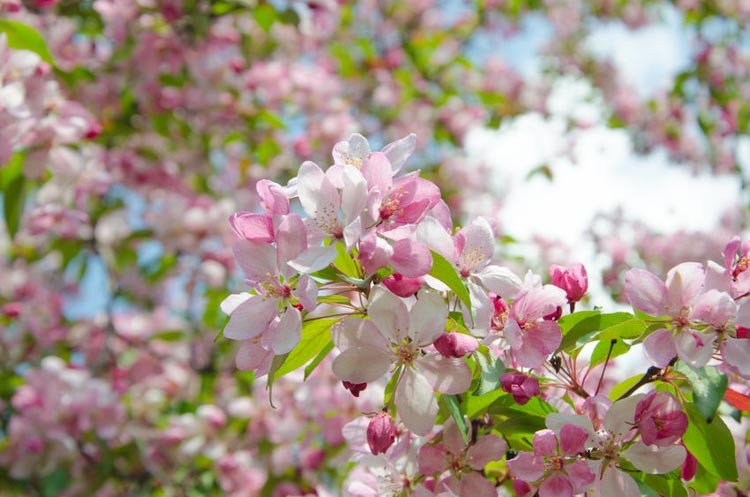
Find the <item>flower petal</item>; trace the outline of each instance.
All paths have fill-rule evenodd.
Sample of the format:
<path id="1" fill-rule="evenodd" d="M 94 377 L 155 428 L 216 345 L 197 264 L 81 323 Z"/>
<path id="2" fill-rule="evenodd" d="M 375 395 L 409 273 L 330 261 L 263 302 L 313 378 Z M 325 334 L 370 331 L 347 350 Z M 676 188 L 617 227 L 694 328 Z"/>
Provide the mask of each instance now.
<path id="1" fill-rule="evenodd" d="M 409 313 L 409 337 L 420 347 L 426 346 L 431 344 L 440 337 L 445 330 L 446 321 L 448 314 L 448 310 L 444 300 L 437 292 L 426 289 L 423 289 L 418 293 L 417 300 L 412 307 Z"/>
<path id="2" fill-rule="evenodd" d="M 649 446 L 640 441 L 638 441 L 622 454 L 627 459 L 639 470 L 651 474 L 662 474 L 670 472 L 681 466 L 687 455 L 686 449 L 680 445 L 674 445 L 665 447 L 661 447 L 654 445 Z"/>
<path id="3" fill-rule="evenodd" d="M 395 403 L 399 416 L 406 427 L 416 435 L 425 436 L 431 431 L 438 411 L 438 405 L 432 387 L 424 376 L 407 367 L 403 371 L 397 385 L 395 393 Z"/>
<path id="4" fill-rule="evenodd" d="M 409 313 L 405 302 L 381 285 L 373 287 L 370 293 L 370 301 L 368 310 L 368 314 L 371 320 L 385 337 L 391 342 L 400 344 L 407 335 L 409 328 Z"/>
<path id="5" fill-rule="evenodd" d="M 450 358 L 434 353 L 429 353 L 415 360 L 415 367 L 419 373 L 423 374 L 427 381 L 437 390 L 442 393 L 451 395 L 461 393 L 467 390 L 471 383 L 472 374 L 468 365 L 464 359 Z"/>
<path id="6" fill-rule="evenodd" d="M 246 300 L 234 309 L 224 330 L 224 337 L 236 340 L 246 340 L 254 338 L 265 330 L 268 325 L 278 314 L 277 299 L 268 299 L 258 296 L 252 296 Z"/>
<path id="7" fill-rule="evenodd" d="M 677 351 L 674 340 L 674 337 L 671 330 L 663 329 L 659 329 L 650 334 L 644 341 L 643 345 L 645 357 L 655 366 L 661 368 L 666 367 L 673 358 L 677 355 Z"/>

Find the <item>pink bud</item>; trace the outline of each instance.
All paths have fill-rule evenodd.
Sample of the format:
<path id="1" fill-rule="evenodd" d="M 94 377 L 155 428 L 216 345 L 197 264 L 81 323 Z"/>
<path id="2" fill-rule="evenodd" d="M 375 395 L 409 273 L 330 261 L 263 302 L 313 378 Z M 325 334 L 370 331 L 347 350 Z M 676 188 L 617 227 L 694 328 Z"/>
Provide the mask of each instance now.
<path id="1" fill-rule="evenodd" d="M 303 468 L 310 470 L 317 470 L 323 464 L 326 455 L 324 451 L 320 449 L 310 448 L 303 455 L 302 460 L 302 464 Z"/>
<path id="2" fill-rule="evenodd" d="M 349 390 L 354 397 L 359 397 L 360 392 L 366 389 L 368 383 L 363 383 L 357 384 L 346 381 L 343 381 L 343 386 L 348 390 Z"/>
<path id="3" fill-rule="evenodd" d="M 696 458 L 690 451 L 686 449 L 686 458 L 681 467 L 681 479 L 685 481 L 691 480 L 695 475 L 697 471 L 697 467 L 698 463 Z"/>
<path id="4" fill-rule="evenodd" d="M 412 296 L 417 293 L 424 283 L 424 279 L 421 277 L 412 278 L 403 276 L 402 274 L 397 272 L 389 276 L 383 280 L 383 284 L 392 292 L 398 296 L 404 298 Z"/>
<path id="5" fill-rule="evenodd" d="M 666 446 L 671 445 L 678 440 L 686 432 L 688 420 L 677 399 L 669 393 L 652 391 L 637 403 L 635 414 L 635 421 L 641 434 L 643 442 L 648 445 Z"/>
<path id="6" fill-rule="evenodd" d="M 546 321 L 557 321 L 562 315 L 562 307 L 558 306 L 557 306 L 554 312 L 553 312 L 542 317 Z"/>
<path id="7" fill-rule="evenodd" d="M 381 412 L 370 420 L 367 430 L 367 441 L 373 455 L 377 455 L 381 453 L 385 453 L 395 440 L 396 434 L 396 428 L 391 418 L 387 413 Z"/>
<path id="8" fill-rule="evenodd" d="M 515 495 L 522 497 L 526 497 L 530 496 L 534 493 L 534 489 L 526 482 L 522 480 L 518 479 L 514 479 L 512 483 L 513 488 Z"/>
<path id="9" fill-rule="evenodd" d="M 501 381 L 502 389 L 507 392 L 512 394 L 514 401 L 520 405 L 526 404 L 531 398 L 540 394 L 539 383 L 537 379 L 520 372 L 513 372 L 511 373 L 506 373 L 501 376 Z"/>
<path id="10" fill-rule="evenodd" d="M 578 302 L 586 294 L 588 287 L 587 273 L 585 267 L 579 263 L 575 263 L 567 267 L 555 265 L 551 265 L 549 269 L 552 284 L 566 291 L 568 303 Z"/>
<path id="11" fill-rule="evenodd" d="M 446 357 L 460 358 L 473 353 L 478 349 L 478 342 L 474 337 L 460 333 L 443 333 L 433 344 L 440 354 Z"/>

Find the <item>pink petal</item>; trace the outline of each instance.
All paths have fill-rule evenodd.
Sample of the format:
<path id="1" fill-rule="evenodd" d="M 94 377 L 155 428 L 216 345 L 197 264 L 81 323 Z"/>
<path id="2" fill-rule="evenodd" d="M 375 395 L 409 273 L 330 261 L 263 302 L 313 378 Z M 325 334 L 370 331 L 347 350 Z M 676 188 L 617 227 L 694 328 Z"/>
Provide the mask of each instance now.
<path id="1" fill-rule="evenodd" d="M 668 311 L 667 302 L 667 289 L 665 285 L 657 276 L 650 272 L 640 269 L 632 269 L 626 274 L 625 281 L 625 292 L 629 301 L 633 307 L 647 314 L 658 317 L 666 315 Z"/>
<path id="2" fill-rule="evenodd" d="M 538 493 L 540 497 L 572 497 L 573 493 L 573 488 L 570 482 L 566 477 L 559 473 L 553 473 L 540 484 Z"/>
<path id="3" fill-rule="evenodd" d="M 391 357 L 385 354 L 380 350 L 366 347 L 353 347 L 346 350 L 336 357 L 332 365 L 332 369 L 335 375 L 343 381 L 348 381 L 355 384 L 362 383 L 369 383 L 377 380 L 383 376 L 388 370 L 392 364 Z"/>
<path id="4" fill-rule="evenodd" d="M 435 353 L 429 353 L 415 360 L 415 367 L 419 373 L 423 374 L 427 381 L 434 386 L 436 390 L 442 393 L 451 395 L 461 393 L 467 390 L 471 383 L 471 370 L 464 359 L 447 358 Z"/>
<path id="5" fill-rule="evenodd" d="M 565 466 L 566 471 L 568 475 L 570 483 L 572 484 L 574 492 L 577 494 L 582 492 L 591 487 L 594 482 L 596 477 L 590 467 L 588 462 L 579 460 Z"/>
<path id="6" fill-rule="evenodd" d="M 443 444 L 449 453 L 456 455 L 466 448 L 461 432 L 453 419 L 451 417 L 444 423 L 442 432 L 443 440 Z M 469 437 L 471 437 L 471 433 L 468 433 Z"/>
<path id="7" fill-rule="evenodd" d="M 252 296 L 237 307 L 232 313 L 228 322 L 224 330 L 224 337 L 236 340 L 246 340 L 254 338 L 264 331 L 268 325 L 278 315 L 278 301 L 275 299 L 268 299 L 258 296 Z"/>
<path id="8" fill-rule="evenodd" d="M 395 393 L 395 403 L 399 416 L 406 427 L 416 435 L 425 436 L 431 431 L 438 411 L 438 405 L 432 387 L 424 376 L 407 367 L 401 373 Z"/>
<path id="9" fill-rule="evenodd" d="M 294 259 L 302 253 L 307 247 L 307 234 L 305 225 L 300 216 L 296 214 L 290 214 L 283 217 L 276 230 L 277 254 L 277 263 L 279 268 L 287 269 L 286 263 Z M 290 273 L 284 273 L 288 276 Z"/>
<path id="10" fill-rule="evenodd" d="M 574 456 L 585 451 L 585 444 L 589 438 L 589 434 L 587 430 L 580 426 L 572 424 L 568 424 L 563 426 L 560 432 L 560 447 L 564 456 Z"/>
<path id="11" fill-rule="evenodd" d="M 270 276 L 277 276 L 277 266 L 276 249 L 270 244 L 262 242 L 255 242 L 244 240 L 235 240 L 232 244 L 232 248 L 237 262 L 249 280 L 256 282 L 263 282 Z"/>
<path id="12" fill-rule="evenodd" d="M 750 339 L 739 339 L 727 337 L 722 348 L 722 355 L 727 364 L 733 367 L 745 378 L 750 378 Z"/>
<path id="13" fill-rule="evenodd" d="M 360 214 L 366 205 L 367 199 L 367 183 L 364 177 L 360 171 L 354 168 L 343 168 L 342 175 L 343 185 L 341 196 L 341 207 L 343 215 L 343 225 L 350 225 Z"/>
<path id="14" fill-rule="evenodd" d="M 473 472 L 465 475 L 461 481 L 459 493 L 457 495 L 461 496 L 482 497 L 497 497 L 497 489 L 494 484 L 489 481 L 479 473 Z"/>
<path id="15" fill-rule="evenodd" d="M 534 455 L 542 457 L 547 457 L 556 455 L 557 451 L 558 440 L 556 434 L 551 430 L 545 429 L 535 432 L 533 439 L 533 445 Z"/>
<path id="16" fill-rule="evenodd" d="M 361 169 L 362 174 L 367 182 L 368 189 L 376 188 L 382 192 L 388 191 L 391 187 L 393 174 L 391 164 L 386 155 L 380 152 L 370 154 L 364 162 Z"/>
<path id="17" fill-rule="evenodd" d="M 543 364 L 547 357 L 557 349 L 561 343 L 562 337 L 561 330 L 555 321 L 543 321 L 537 323 L 531 328 L 522 333 L 523 342 L 521 347 L 515 351 L 515 356 L 519 365 L 524 367 L 535 368 Z"/>
<path id="18" fill-rule="evenodd" d="M 313 311 L 317 306 L 318 285 L 313 279 L 308 276 L 303 274 L 298 281 L 297 287 L 294 294 L 307 312 Z"/>
<path id="19" fill-rule="evenodd" d="M 256 370 L 259 375 L 266 374 L 269 370 L 274 357 L 273 352 L 266 350 L 258 343 L 251 341 L 246 341 L 241 344 L 235 359 L 237 368 L 244 371 Z"/>
<path id="20" fill-rule="evenodd" d="M 683 307 L 692 305 L 702 290 L 705 278 L 705 269 L 702 264 L 691 262 L 678 264 L 667 273 L 666 284 L 670 309 L 674 312 L 678 312 Z"/>
<path id="21" fill-rule="evenodd" d="M 408 157 L 414 152 L 416 145 L 416 135 L 412 133 L 412 134 L 388 144 L 382 150 L 390 163 L 394 174 L 398 172 L 403 166 Z"/>
<path id="22" fill-rule="evenodd" d="M 424 445 L 420 450 L 418 456 L 418 466 L 421 474 L 427 476 L 444 471 L 448 465 L 447 458 L 448 455 L 441 443 L 437 445 Z"/>
<path id="23" fill-rule="evenodd" d="M 704 333 L 689 329 L 683 329 L 674 338 L 674 344 L 680 359 L 696 369 L 706 365 L 713 355 L 716 333 L 712 332 Z"/>
<path id="24" fill-rule="evenodd" d="M 467 462 L 474 470 L 481 471 L 489 462 L 502 459 L 506 452 L 507 448 L 506 442 L 495 434 L 490 434 L 479 438 L 475 444 L 468 449 L 467 454 Z"/>
<path id="25" fill-rule="evenodd" d="M 666 367 L 669 363 L 677 354 L 677 350 L 674 341 L 674 337 L 671 330 L 661 329 L 653 332 L 645 339 L 643 345 L 644 349 L 644 353 L 649 361 L 655 366 L 661 368 Z"/>
<path id="26" fill-rule="evenodd" d="M 283 314 L 278 322 L 270 324 L 264 335 L 264 342 L 268 339 L 268 345 L 275 355 L 282 355 L 291 351 L 300 342 L 302 324 L 300 312 L 296 308 L 289 306 Z"/>
<path id="27" fill-rule="evenodd" d="M 462 252 L 459 255 L 459 269 L 473 273 L 477 272 L 486 266 L 490 261 L 494 253 L 494 235 L 491 227 L 488 221 L 482 217 L 478 217 L 469 224 L 459 231 L 456 237 L 461 239 Z"/>
<path id="28" fill-rule="evenodd" d="M 391 264 L 396 270 L 405 276 L 415 278 L 427 274 L 432 267 L 432 256 L 427 246 L 421 242 L 409 239 L 401 239 L 392 244 L 393 253 L 391 257 Z"/>
<path id="29" fill-rule="evenodd" d="M 284 188 L 276 183 L 266 179 L 262 179 L 256 183 L 256 190 L 261 200 L 261 205 L 265 214 L 269 216 L 280 215 L 284 215 L 289 213 L 289 200 L 287 196 L 284 192 Z"/>
<path id="30" fill-rule="evenodd" d="M 381 353 L 385 354 L 390 352 L 390 347 L 383 335 L 379 333 L 372 321 L 358 318 L 346 318 L 334 325 L 332 331 L 332 336 L 334 343 L 338 349 L 343 351 L 355 347 L 362 347 L 376 349 Z"/>
<path id="31" fill-rule="evenodd" d="M 516 457 L 508 461 L 507 465 L 512 475 L 527 482 L 532 483 L 538 480 L 544 475 L 545 469 L 543 458 L 534 456 L 531 452 L 520 452 Z"/>
<path id="32" fill-rule="evenodd" d="M 262 214 L 256 214 L 245 212 L 236 212 L 230 217 L 229 221 L 232 229 L 238 238 L 253 241 L 271 243 L 274 239 L 274 234 L 272 218 Z"/>
<path id="33" fill-rule="evenodd" d="M 702 294 L 697 300 L 690 316 L 691 319 L 700 321 L 718 328 L 733 320 L 738 310 L 738 306 L 729 294 L 711 289 Z"/>

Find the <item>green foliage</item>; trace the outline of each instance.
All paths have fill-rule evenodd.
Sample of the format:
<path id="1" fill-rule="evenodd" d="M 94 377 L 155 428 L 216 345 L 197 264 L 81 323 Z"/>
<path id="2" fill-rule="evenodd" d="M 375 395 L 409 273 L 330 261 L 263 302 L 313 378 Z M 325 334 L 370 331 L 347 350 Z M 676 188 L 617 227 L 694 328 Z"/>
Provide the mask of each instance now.
<path id="1" fill-rule="evenodd" d="M 707 366 L 698 369 L 694 369 L 679 361 L 674 368 L 685 376 L 691 385 L 693 394 L 693 400 L 696 408 L 704 418 L 707 423 L 711 423 L 727 389 L 728 383 L 726 375 L 718 371 L 717 367 Z"/>
<path id="2" fill-rule="evenodd" d="M 19 22 L 6 19 L 0 19 L 0 33 L 6 34 L 8 46 L 15 49 L 28 50 L 36 53 L 39 57 L 50 65 L 54 65 L 54 59 L 42 35 L 35 28 Z"/>
<path id="3" fill-rule="evenodd" d="M 685 446 L 698 460 L 708 472 L 726 481 L 737 481 L 738 475 L 735 460 L 735 446 L 733 437 L 726 425 L 720 417 L 715 417 L 711 423 L 707 423 L 704 417 L 697 409 L 693 403 L 686 403 L 685 408 L 689 421 L 688 427 L 683 439 Z"/>
<path id="4" fill-rule="evenodd" d="M 275 376 L 278 378 L 298 369 L 314 358 L 330 345 L 332 340 L 330 331 L 332 327 L 340 319 L 336 318 L 323 318 L 303 322 L 301 341 L 288 355 L 283 363 L 278 369 Z"/>
<path id="5" fill-rule="evenodd" d="M 11 238 L 17 233 L 23 213 L 27 194 L 27 181 L 23 173 L 23 165 L 25 154 L 17 152 L 11 158 L 7 164 L 0 169 L 0 186 L 2 187 L 3 205 L 4 216 L 6 227 Z"/>
<path id="6" fill-rule="evenodd" d="M 449 287 L 464 304 L 467 308 L 471 309 L 471 304 L 469 292 L 455 268 L 450 262 L 437 252 L 431 250 L 433 264 L 429 274 L 442 282 Z"/>
<path id="7" fill-rule="evenodd" d="M 456 395 L 442 395 L 441 400 L 445 403 L 450 414 L 457 426 L 464 442 L 468 444 L 468 427 L 461 409 L 461 405 Z"/>

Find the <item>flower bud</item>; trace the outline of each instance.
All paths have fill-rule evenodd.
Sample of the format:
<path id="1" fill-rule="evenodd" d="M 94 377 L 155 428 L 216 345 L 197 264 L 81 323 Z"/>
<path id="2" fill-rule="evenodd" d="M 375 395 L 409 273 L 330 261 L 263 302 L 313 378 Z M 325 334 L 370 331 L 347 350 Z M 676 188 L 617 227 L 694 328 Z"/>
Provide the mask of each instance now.
<path id="1" fill-rule="evenodd" d="M 368 444 L 373 455 L 377 455 L 381 453 L 385 453 L 395 440 L 396 434 L 396 428 L 391 417 L 386 412 L 381 412 L 370 420 L 367 430 L 367 438 Z"/>
<path id="2" fill-rule="evenodd" d="M 460 333 L 443 333 L 433 344 L 440 354 L 446 357 L 459 358 L 470 354 L 474 352 L 478 349 L 478 341 L 474 337 Z"/>
<path id="3" fill-rule="evenodd" d="M 418 292 L 424 282 L 423 278 L 419 277 L 415 278 L 406 277 L 397 272 L 385 278 L 382 283 L 392 292 L 398 296 L 404 298 L 412 296 Z"/>
<path id="4" fill-rule="evenodd" d="M 349 390 L 354 397 L 359 397 L 360 392 L 366 389 L 368 383 L 363 383 L 357 384 L 346 381 L 343 381 L 343 386 L 348 390 Z"/>
<path id="5" fill-rule="evenodd" d="M 685 460 L 682 465 L 680 475 L 682 480 L 687 481 L 692 480 L 696 473 L 698 464 L 697 459 L 690 451 L 686 449 L 686 456 Z"/>
<path id="6" fill-rule="evenodd" d="M 520 405 L 526 404 L 531 398 L 540 394 L 539 383 L 537 379 L 520 372 L 504 373 L 500 379 L 503 390 L 512 394 L 514 401 Z"/>
<path id="7" fill-rule="evenodd" d="M 669 393 L 652 391 L 637 403 L 635 414 L 635 421 L 641 434 L 642 441 L 647 445 L 668 446 L 680 439 L 687 429 L 688 420 L 677 399 Z"/>
<path id="8" fill-rule="evenodd" d="M 566 267 L 555 265 L 550 266 L 549 271 L 552 285 L 565 290 L 569 304 L 580 301 L 587 291 L 588 287 L 587 273 L 585 268 L 581 263 L 576 263 Z"/>

